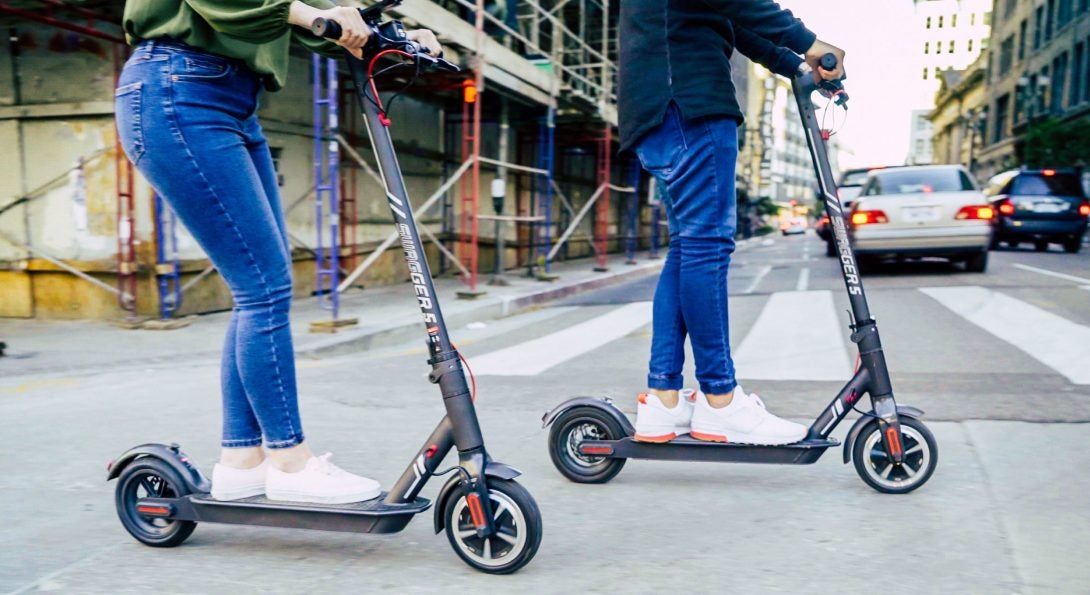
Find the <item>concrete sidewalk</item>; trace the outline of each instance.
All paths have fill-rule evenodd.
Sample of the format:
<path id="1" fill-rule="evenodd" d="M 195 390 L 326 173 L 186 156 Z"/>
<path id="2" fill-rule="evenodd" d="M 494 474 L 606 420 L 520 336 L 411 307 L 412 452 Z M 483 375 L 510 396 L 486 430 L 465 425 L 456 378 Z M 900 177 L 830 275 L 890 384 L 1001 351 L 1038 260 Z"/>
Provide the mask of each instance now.
<path id="1" fill-rule="evenodd" d="M 55 321 L 0 319 L 0 339 L 8 343 L 7 356 L 0 358 L 0 378 L 50 372 L 78 373 L 102 371 L 102 367 L 145 368 L 219 358 L 230 311 L 187 317 L 188 326 L 171 330 L 131 330 L 103 321 Z M 459 278 L 436 278 L 436 289 L 447 325 L 456 342 L 458 329 L 470 323 L 504 317 L 563 297 L 657 273 L 662 268 L 663 258 L 650 259 L 645 251 L 637 254 L 636 264 L 626 264 L 624 255 L 610 255 L 607 272 L 595 272 L 592 258 L 552 264 L 551 271 L 560 277 L 548 283 L 527 277 L 522 269 L 507 273 L 508 286 L 487 286 L 489 275 L 482 275 L 478 288 L 486 293 L 475 299 L 459 299 L 457 293 L 468 288 Z M 296 353 L 304 357 L 343 353 L 410 339 L 414 334 L 424 338 L 421 316 L 408 282 L 396 285 L 348 291 L 341 296 L 340 319 L 358 318 L 358 325 L 343 327 L 333 334 L 313 333 L 309 331 L 311 322 L 332 320 L 330 311 L 323 309 L 315 297 L 296 300 L 291 313 Z"/>

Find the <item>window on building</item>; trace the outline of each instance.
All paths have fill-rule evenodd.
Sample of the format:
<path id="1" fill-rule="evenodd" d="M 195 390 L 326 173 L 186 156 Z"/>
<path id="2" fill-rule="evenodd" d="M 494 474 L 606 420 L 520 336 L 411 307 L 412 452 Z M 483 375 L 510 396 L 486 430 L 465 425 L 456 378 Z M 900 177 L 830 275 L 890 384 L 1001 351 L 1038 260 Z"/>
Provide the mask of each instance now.
<path id="1" fill-rule="evenodd" d="M 1039 72 L 1037 85 L 1034 90 L 1035 94 L 1034 111 L 1035 114 L 1040 114 L 1044 112 L 1048 103 L 1048 92 L 1050 87 L 1042 82 L 1049 78 L 1049 67 L 1045 66 Z"/>
<path id="2" fill-rule="evenodd" d="M 924 47 L 924 54 L 929 54 L 929 49 L 930 45 L 929 42 L 925 42 Z"/>
<path id="3" fill-rule="evenodd" d="M 1075 45 L 1072 64 L 1072 72 L 1071 83 L 1069 87 L 1069 93 L 1068 106 L 1074 106 L 1080 103 L 1082 99 L 1082 88 L 1085 84 L 1084 53 L 1084 44 L 1081 42 Z"/>
<path id="4" fill-rule="evenodd" d="M 1073 17 L 1073 0 L 1059 0 L 1057 20 L 1057 27 L 1061 28 L 1071 21 Z"/>
<path id="5" fill-rule="evenodd" d="M 1052 113 L 1059 114 L 1063 109 L 1063 103 L 1065 98 L 1064 91 L 1068 66 L 1069 54 L 1065 51 L 1054 59 L 1052 63 L 1052 77 L 1050 81 L 1050 90 L 1049 94 L 1050 98 L 1049 107 Z"/>
<path id="6" fill-rule="evenodd" d="M 939 67 L 934 67 L 934 73 L 933 75 L 935 79 L 939 79 L 941 71 Z"/>
<path id="7" fill-rule="evenodd" d="M 973 39 L 969 39 L 968 44 L 967 51 L 970 53 L 974 52 L 973 51 L 974 41 Z"/>
<path id="8" fill-rule="evenodd" d="M 924 67 L 922 76 L 923 80 L 927 80 L 928 79 L 929 69 L 926 67 Z"/>
<path id="9" fill-rule="evenodd" d="M 1011 68 L 1013 60 L 1014 43 L 1013 34 L 1002 41 L 1000 50 L 999 65 L 999 75 L 1002 76 L 1009 72 Z"/>
<path id="10" fill-rule="evenodd" d="M 970 26 L 975 26 L 976 14 L 977 13 L 971 13 L 970 16 Z"/>
<path id="11" fill-rule="evenodd" d="M 931 17 L 927 17 L 926 20 L 926 29 L 931 29 L 932 25 L 932 19 Z"/>
<path id="12" fill-rule="evenodd" d="M 1041 47 L 1043 34 L 1044 22 L 1044 6 L 1038 6 L 1035 11 L 1034 24 L 1035 27 L 1033 40 L 1033 49 L 1036 50 Z"/>
<path id="13" fill-rule="evenodd" d="M 1048 0 L 1046 7 L 1045 22 L 1044 41 L 1046 43 L 1052 39 L 1054 29 L 1054 25 L 1056 10 L 1056 0 Z"/>
<path id="14" fill-rule="evenodd" d="M 1078 5 L 1077 12 L 1080 14 L 1087 11 L 1090 11 L 1090 0 L 1080 0 Z"/>
<path id="15" fill-rule="evenodd" d="M 957 15 L 956 13 L 951 16 L 950 28 L 951 27 L 953 28 L 957 26 Z"/>
<path id="16" fill-rule="evenodd" d="M 981 23 L 984 25 L 991 25 L 992 17 L 992 11 L 984 11 Z"/>
<path id="17" fill-rule="evenodd" d="M 938 18 L 938 22 L 937 27 L 941 29 L 942 27 L 943 29 L 943 21 L 944 17 L 940 15 Z"/>
<path id="18" fill-rule="evenodd" d="M 980 39 L 980 46 L 982 50 L 986 49 L 988 48 L 989 40 L 987 37 Z"/>
<path id="19" fill-rule="evenodd" d="M 1019 29 L 1019 37 L 1017 58 L 1019 62 L 1025 59 L 1025 51 L 1028 20 L 1023 19 L 1020 24 Z"/>
<path id="20" fill-rule="evenodd" d="M 1090 101 L 1090 37 L 1088 37 L 1084 46 L 1086 50 L 1086 63 L 1083 69 L 1085 76 L 1082 77 L 1082 101 Z"/>
<path id="21" fill-rule="evenodd" d="M 1026 92 L 1020 88 L 1016 88 L 1014 95 L 1014 106 L 1013 121 L 1015 125 L 1025 120 L 1026 115 L 1026 104 L 1025 100 L 1026 96 Z"/>
<path id="22" fill-rule="evenodd" d="M 1017 0 L 1006 0 L 1005 4 L 1004 17 L 1006 18 L 1010 17 L 1013 13 L 1015 9 L 1017 4 Z"/>
<path id="23" fill-rule="evenodd" d="M 997 143 L 1005 138 L 1007 134 L 1007 121 L 1010 98 L 1009 94 L 998 98 L 995 105 L 995 112 L 996 116 L 992 133 L 992 142 Z"/>
<path id="24" fill-rule="evenodd" d="M 954 40 L 950 40 L 948 46 L 948 53 L 954 53 L 955 51 L 955 42 Z"/>

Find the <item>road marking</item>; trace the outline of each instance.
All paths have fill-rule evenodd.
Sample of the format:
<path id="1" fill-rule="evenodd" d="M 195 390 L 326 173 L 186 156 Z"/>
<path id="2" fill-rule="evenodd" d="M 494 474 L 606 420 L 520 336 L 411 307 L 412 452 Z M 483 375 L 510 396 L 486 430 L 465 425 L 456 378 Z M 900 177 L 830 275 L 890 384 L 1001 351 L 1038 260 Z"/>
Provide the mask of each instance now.
<path id="1" fill-rule="evenodd" d="M 839 325 L 831 290 L 782 292 L 772 294 L 755 323 L 735 353 L 735 363 L 740 377 L 746 379 L 805 380 L 845 380 L 851 376 L 852 368 Z"/>
<path id="2" fill-rule="evenodd" d="M 1084 385 L 1090 382 L 1090 327 L 1084 326 L 1030 304 L 982 287 L 968 286 L 964 287 L 947 287 L 919 288 L 922 292 L 991 334 L 1005 341 L 1068 378 L 1072 383 Z"/>
<path id="3" fill-rule="evenodd" d="M 750 285 L 742 292 L 746 294 L 753 293 L 759 284 L 763 279 L 771 270 L 771 266 L 763 266 L 754 278 L 750 284 Z"/>
<path id="4" fill-rule="evenodd" d="M 1018 263 L 1014 263 L 1012 266 L 1020 269 L 1029 271 L 1044 275 L 1066 280 L 1082 284 L 1086 284 L 1090 283 L 1090 278 L 1081 277 L 1057 272 Z"/>
<path id="5" fill-rule="evenodd" d="M 591 319 L 554 333 L 474 358 L 469 362 L 476 375 L 515 376 L 533 376 L 561 363 L 598 348 L 624 336 L 651 322 L 652 318 L 652 302 L 638 302 L 623 306 Z"/>
<path id="6" fill-rule="evenodd" d="M 808 267 L 800 270 L 799 276 L 797 281 L 795 291 L 806 291 L 808 287 L 810 275 L 810 270 Z"/>

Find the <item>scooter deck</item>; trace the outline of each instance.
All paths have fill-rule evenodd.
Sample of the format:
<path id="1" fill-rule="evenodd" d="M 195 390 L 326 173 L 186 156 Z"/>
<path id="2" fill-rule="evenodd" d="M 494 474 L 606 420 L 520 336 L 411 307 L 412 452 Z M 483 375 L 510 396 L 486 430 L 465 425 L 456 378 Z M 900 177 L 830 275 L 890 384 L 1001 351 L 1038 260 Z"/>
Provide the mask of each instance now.
<path id="1" fill-rule="evenodd" d="M 418 498 L 412 502 L 393 504 L 382 501 L 388 495 L 384 492 L 377 498 L 367 501 L 344 504 L 299 503 L 270 500 L 263 496 L 227 501 L 214 500 L 209 494 L 198 494 L 176 499 L 142 499 L 140 504 L 169 504 L 173 512 L 171 518 L 200 522 L 234 524 L 364 533 L 392 533 L 402 530 L 414 516 L 429 509 L 432 503 L 427 499 Z"/>
<path id="2" fill-rule="evenodd" d="M 614 441 L 606 440 L 584 440 L 579 445 L 580 452 L 585 455 L 612 458 L 626 458 L 715 462 L 741 462 L 775 464 L 812 464 L 829 448 L 839 446 L 839 441 L 832 439 L 808 439 L 793 444 L 771 446 L 736 443 L 725 443 L 697 440 L 688 435 L 683 435 L 669 442 L 659 443 L 638 442 L 629 437 Z"/>

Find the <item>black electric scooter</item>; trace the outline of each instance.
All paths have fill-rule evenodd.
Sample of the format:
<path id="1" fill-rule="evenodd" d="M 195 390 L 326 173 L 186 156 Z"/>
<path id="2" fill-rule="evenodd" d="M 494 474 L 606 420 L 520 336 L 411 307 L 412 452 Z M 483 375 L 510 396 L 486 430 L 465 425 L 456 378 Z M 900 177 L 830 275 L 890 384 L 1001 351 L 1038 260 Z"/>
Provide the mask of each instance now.
<path id="1" fill-rule="evenodd" d="M 864 412 L 849 431 L 844 443 L 843 463 L 853 462 L 862 480 L 880 493 L 907 493 L 926 483 L 937 464 L 937 447 L 933 435 L 919 419 L 923 412 L 914 408 L 896 404 L 875 321 L 870 314 L 853 250 L 848 240 L 834 178 L 812 97 L 813 92 L 824 89 L 845 110 L 847 99 L 841 81 L 816 82 L 809 66 L 803 63 L 792 80 L 792 88 L 804 126 L 819 185 L 838 248 L 840 263 L 853 315 L 851 340 L 858 346 L 860 365 L 851 379 L 812 424 L 804 440 L 783 446 L 769 446 L 699 441 L 686 434 L 667 443 L 655 444 L 633 441 L 634 428 L 626 416 L 607 398 L 581 397 L 568 400 L 545 414 L 542 426 L 550 426 L 549 451 L 553 463 L 566 478 L 579 483 L 604 483 L 616 476 L 629 458 L 671 460 L 798 464 L 813 464 L 828 448 L 840 445 L 830 434 L 849 413 L 864 394 L 870 394 L 872 411 Z M 836 68 L 836 57 L 829 53 L 821 59 L 823 68 Z"/>
<path id="2" fill-rule="evenodd" d="M 468 565 L 488 573 L 511 573 L 533 559 L 543 534 L 539 508 L 530 494 L 514 480 L 521 472 L 489 458 L 459 356 L 448 335 L 389 132 L 390 123 L 375 88 L 372 69 L 380 56 L 397 54 L 418 72 L 426 67 L 457 71 L 457 65 L 426 53 L 407 38 L 401 22 L 394 20 L 381 21 L 381 13 L 402 0 L 385 0 L 360 12 L 373 34 L 361 61 L 346 53 L 388 199 L 424 319 L 431 366 L 429 380 L 441 388 L 446 414 L 390 491 L 370 501 L 342 505 L 329 505 L 272 501 L 263 496 L 221 502 L 210 497 L 210 482 L 176 445 L 146 444 L 128 450 L 109 465 L 108 479 L 117 479 L 116 506 L 122 524 L 139 541 L 150 546 L 167 547 L 179 545 L 191 534 L 198 522 L 226 523 L 367 533 L 392 533 L 402 530 L 414 516 L 427 510 L 432 502 L 417 495 L 432 476 L 455 472 L 435 497 L 434 531 L 445 531 L 454 550 Z M 312 28 L 314 34 L 335 39 L 341 36 L 339 24 L 319 18 Z M 453 446 L 457 448 L 459 463 L 443 472 L 436 470 Z"/>

